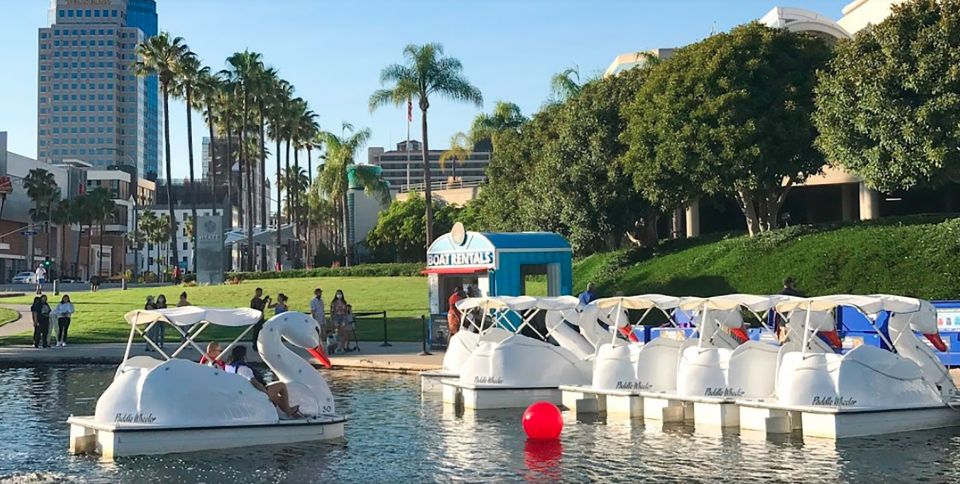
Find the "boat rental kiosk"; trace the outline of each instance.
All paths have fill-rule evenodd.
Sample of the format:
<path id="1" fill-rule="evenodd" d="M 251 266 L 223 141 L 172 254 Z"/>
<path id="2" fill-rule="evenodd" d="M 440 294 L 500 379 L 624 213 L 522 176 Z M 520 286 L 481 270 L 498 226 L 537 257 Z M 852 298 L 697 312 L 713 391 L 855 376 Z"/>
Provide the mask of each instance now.
<path id="1" fill-rule="evenodd" d="M 496 233 L 467 231 L 461 223 L 456 223 L 449 233 L 438 237 L 429 247 L 427 253 L 427 265 L 423 272 L 428 277 L 428 297 L 431 316 L 429 321 L 428 342 L 432 348 L 447 349 L 441 370 L 421 373 L 421 388 L 424 393 L 440 393 L 440 379 L 458 378 L 460 365 L 479 343 L 478 333 L 461 332 L 450 338 L 447 327 L 448 300 L 456 288 L 461 286 L 470 297 L 521 296 L 533 291 L 526 284 L 533 277 L 546 279 L 545 297 L 572 294 L 572 249 L 567 240 L 558 234 L 547 232 Z M 462 326 L 470 328 L 470 322 L 462 322 Z"/>

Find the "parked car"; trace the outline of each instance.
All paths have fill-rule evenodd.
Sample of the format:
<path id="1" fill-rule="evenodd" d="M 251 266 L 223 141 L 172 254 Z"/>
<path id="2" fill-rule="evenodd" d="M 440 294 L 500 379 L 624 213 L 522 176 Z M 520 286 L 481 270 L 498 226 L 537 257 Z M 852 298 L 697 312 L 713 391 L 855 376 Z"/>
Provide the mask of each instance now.
<path id="1" fill-rule="evenodd" d="M 11 282 L 14 284 L 36 284 L 35 273 L 31 272 L 20 272 L 13 277 Z"/>

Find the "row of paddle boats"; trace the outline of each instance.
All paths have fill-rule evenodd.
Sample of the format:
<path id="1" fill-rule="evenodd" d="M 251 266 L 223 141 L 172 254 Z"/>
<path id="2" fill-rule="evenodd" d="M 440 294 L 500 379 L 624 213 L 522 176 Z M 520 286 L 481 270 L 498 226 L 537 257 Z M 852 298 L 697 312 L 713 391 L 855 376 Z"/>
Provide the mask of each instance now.
<path id="1" fill-rule="evenodd" d="M 835 295 L 807 298 L 737 294 L 703 298 L 653 294 L 599 299 L 585 306 L 574 297 L 471 297 L 458 302 L 464 328 L 451 338 L 441 371 L 421 374 L 423 393 L 441 393 L 444 402 L 470 409 L 524 407 L 537 400 L 548 400 L 580 412 L 597 412 L 665 422 L 693 421 L 695 425 L 775 433 L 801 432 L 808 437 L 844 438 L 960 425 L 956 386 L 935 352 L 947 349 L 938 334 L 936 309 L 926 300 L 890 295 Z M 836 318 L 842 307 L 856 309 L 873 325 L 879 317 L 888 318 L 886 332 L 876 329 L 888 349 L 865 344 L 841 353 Z M 643 343 L 633 330 L 653 315 L 666 322 L 659 336 Z M 750 340 L 746 332 L 751 318 L 756 320 L 760 338 Z"/>

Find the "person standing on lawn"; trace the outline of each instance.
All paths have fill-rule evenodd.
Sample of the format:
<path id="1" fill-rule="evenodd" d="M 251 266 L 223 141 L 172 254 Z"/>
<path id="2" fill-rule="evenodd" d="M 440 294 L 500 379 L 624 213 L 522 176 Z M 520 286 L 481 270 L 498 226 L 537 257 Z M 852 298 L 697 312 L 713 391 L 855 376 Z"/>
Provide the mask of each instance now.
<path id="1" fill-rule="evenodd" d="M 338 329 L 348 323 L 349 306 L 341 289 L 337 289 L 334 299 L 331 303 L 330 311 L 333 322 L 333 326 Z"/>
<path id="2" fill-rule="evenodd" d="M 60 302 L 56 307 L 53 312 L 56 316 L 57 324 L 57 346 L 63 347 L 66 346 L 68 331 L 75 308 L 70 299 L 69 295 L 64 294 Z"/>
<path id="3" fill-rule="evenodd" d="M 327 326 L 324 313 L 325 309 L 325 305 L 322 296 L 322 289 L 318 287 L 314 291 L 315 296 L 310 303 L 311 315 L 321 328 L 323 332 L 322 338 L 325 342 L 329 329 Z"/>
<path id="4" fill-rule="evenodd" d="M 45 282 L 46 274 L 46 270 L 41 262 L 35 270 L 36 294 L 38 295 L 42 294 L 43 285 Z"/>
<path id="5" fill-rule="evenodd" d="M 50 319 L 51 310 L 47 302 L 47 297 L 44 295 L 35 298 L 31 307 L 31 311 L 34 323 L 34 332 L 33 339 L 34 347 L 38 348 L 42 345 L 43 348 L 49 348 L 49 335 Z"/>
<path id="6" fill-rule="evenodd" d="M 254 326 L 251 332 L 252 344 L 255 350 L 258 350 L 258 343 L 257 341 L 259 333 L 265 321 L 263 313 L 270 301 L 270 296 L 263 296 L 263 289 L 259 287 L 255 289 L 255 293 L 250 302 L 250 308 L 257 310 L 261 312 L 261 316 L 258 322 Z"/>

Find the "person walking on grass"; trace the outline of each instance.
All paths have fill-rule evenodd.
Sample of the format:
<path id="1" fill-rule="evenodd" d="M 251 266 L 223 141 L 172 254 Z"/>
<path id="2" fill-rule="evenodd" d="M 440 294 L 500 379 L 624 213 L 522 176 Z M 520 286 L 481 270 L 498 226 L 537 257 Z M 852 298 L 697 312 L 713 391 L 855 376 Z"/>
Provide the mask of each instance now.
<path id="1" fill-rule="evenodd" d="M 46 270 L 41 262 L 37 267 L 35 271 L 36 293 L 38 295 L 42 295 L 43 285 L 45 282 L 46 274 Z"/>
<path id="2" fill-rule="evenodd" d="M 49 348 L 49 339 L 50 316 L 51 310 L 47 302 L 47 297 L 44 295 L 35 298 L 31 308 L 31 312 L 33 320 L 34 326 L 33 342 L 34 348 Z"/>
<path id="3" fill-rule="evenodd" d="M 57 346 L 63 347 L 66 346 L 69 326 L 73 315 L 75 311 L 74 305 L 72 304 L 69 295 L 64 294 L 60 302 L 56 307 L 53 312 L 55 316 L 57 324 Z"/>

